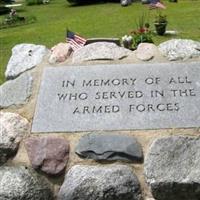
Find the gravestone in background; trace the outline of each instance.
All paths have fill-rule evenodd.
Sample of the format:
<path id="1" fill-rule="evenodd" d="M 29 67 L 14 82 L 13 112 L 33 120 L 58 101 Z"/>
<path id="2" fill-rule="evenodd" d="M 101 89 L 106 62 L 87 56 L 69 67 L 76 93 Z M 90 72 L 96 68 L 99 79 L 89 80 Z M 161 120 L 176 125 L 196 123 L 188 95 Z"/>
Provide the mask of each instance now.
<path id="1" fill-rule="evenodd" d="M 43 76 L 32 127 L 32 132 L 68 132 L 102 130 L 119 130 L 142 129 L 179 128 L 196 127 L 200 127 L 200 67 L 199 63 L 169 63 L 167 64 L 139 64 L 83 66 L 50 67 L 45 69 Z"/>

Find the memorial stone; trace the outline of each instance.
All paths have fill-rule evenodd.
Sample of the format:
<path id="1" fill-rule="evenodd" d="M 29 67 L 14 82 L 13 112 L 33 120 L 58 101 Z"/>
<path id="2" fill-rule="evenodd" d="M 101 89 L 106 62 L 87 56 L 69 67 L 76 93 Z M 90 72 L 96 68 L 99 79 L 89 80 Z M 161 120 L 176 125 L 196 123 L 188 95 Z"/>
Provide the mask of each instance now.
<path id="1" fill-rule="evenodd" d="M 102 130 L 124 130 L 147 129 L 174 128 L 179 128 L 200 127 L 200 65 L 197 61 L 191 63 L 170 63 L 148 64 L 126 64 L 86 66 L 49 67 L 44 70 L 32 128 L 32 132 L 68 132 Z"/>

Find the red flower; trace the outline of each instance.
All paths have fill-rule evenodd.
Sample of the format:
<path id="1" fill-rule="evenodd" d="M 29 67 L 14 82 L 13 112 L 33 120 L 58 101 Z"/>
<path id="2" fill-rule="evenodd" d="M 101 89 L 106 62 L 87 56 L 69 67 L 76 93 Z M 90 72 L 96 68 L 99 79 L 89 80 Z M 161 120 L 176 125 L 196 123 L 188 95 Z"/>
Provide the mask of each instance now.
<path id="1" fill-rule="evenodd" d="M 145 28 L 141 28 L 137 31 L 139 31 L 139 33 L 144 33 L 145 32 Z"/>

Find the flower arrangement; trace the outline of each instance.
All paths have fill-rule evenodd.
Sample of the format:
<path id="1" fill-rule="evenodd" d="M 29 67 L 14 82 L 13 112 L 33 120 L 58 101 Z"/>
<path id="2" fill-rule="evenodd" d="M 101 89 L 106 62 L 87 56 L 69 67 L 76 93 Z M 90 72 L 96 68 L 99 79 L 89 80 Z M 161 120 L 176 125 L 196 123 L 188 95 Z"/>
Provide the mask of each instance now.
<path id="1" fill-rule="evenodd" d="M 136 47 L 141 43 L 145 43 L 143 42 L 149 43 L 153 43 L 152 34 L 152 32 L 151 32 L 149 23 L 145 22 L 145 15 L 143 14 L 139 19 L 137 24 L 136 22 L 137 28 L 138 29 L 131 31 L 131 35 L 133 39 L 133 44 L 134 48 L 138 48 Z"/>
<path id="2" fill-rule="evenodd" d="M 167 23 L 167 16 L 165 15 L 160 12 L 159 11 L 155 17 L 155 19 L 154 23 L 160 23 L 158 24 L 163 23 Z"/>
<path id="3" fill-rule="evenodd" d="M 147 23 L 143 24 L 145 25 L 139 26 L 139 28 L 138 29 L 131 32 L 133 39 L 133 44 L 135 48 L 141 43 L 145 43 L 143 42 L 149 43 L 153 43 L 152 34 L 151 30 L 149 29 L 150 25 Z"/>
<path id="4" fill-rule="evenodd" d="M 159 11 L 155 17 L 154 23 L 156 31 L 158 35 L 164 35 L 164 34 L 166 31 L 166 27 L 168 22 L 167 20 L 167 16 L 163 14 L 160 12 Z"/>
<path id="5" fill-rule="evenodd" d="M 6 24 L 12 24 L 16 23 L 16 22 L 21 20 L 22 21 L 26 19 L 23 17 L 19 17 L 16 11 L 17 10 L 11 9 L 11 10 L 8 16 L 5 17 L 4 22 Z"/>
<path id="6" fill-rule="evenodd" d="M 0 21 L 0 29 L 11 27 L 15 26 L 22 25 L 35 22 L 36 20 L 37 19 L 33 16 L 27 17 L 26 18 L 18 15 L 16 11 L 17 10 L 11 9 L 10 13 L 8 14 L 10 15 L 6 15 L 2 21 Z"/>

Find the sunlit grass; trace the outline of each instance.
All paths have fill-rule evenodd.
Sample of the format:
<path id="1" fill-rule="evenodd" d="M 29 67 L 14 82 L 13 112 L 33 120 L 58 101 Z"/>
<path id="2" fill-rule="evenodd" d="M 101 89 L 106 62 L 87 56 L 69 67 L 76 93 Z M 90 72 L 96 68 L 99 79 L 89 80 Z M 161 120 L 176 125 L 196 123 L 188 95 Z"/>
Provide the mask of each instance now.
<path id="1" fill-rule="evenodd" d="M 135 2 L 131 6 L 125 7 L 121 7 L 119 3 L 109 3 L 81 6 L 69 6 L 66 0 L 51 0 L 50 5 L 28 6 L 24 6 L 23 10 L 19 12 L 19 16 L 26 16 L 33 15 L 37 17 L 37 22 L 32 24 L 11 28 L 0 30 L 0 84 L 5 81 L 4 74 L 5 69 L 10 56 L 12 47 L 20 43 L 26 43 L 43 44 L 50 48 L 57 43 L 65 41 L 65 32 L 67 27 L 76 32 L 88 38 L 93 37 L 121 37 L 125 34 L 129 33 L 131 30 L 136 28 L 136 22 L 141 15 L 145 13 L 147 20 L 151 24 L 151 28 L 154 29 L 153 22 L 156 11 L 154 10 L 149 10 L 147 6 L 143 5 L 139 2 Z M 156 45 L 171 38 L 189 38 L 195 40 L 200 40 L 200 0 L 179 0 L 179 3 L 171 3 L 164 1 L 167 6 L 165 13 L 169 22 L 167 29 L 170 30 L 176 30 L 179 34 L 176 36 L 156 36 L 153 38 Z"/>

